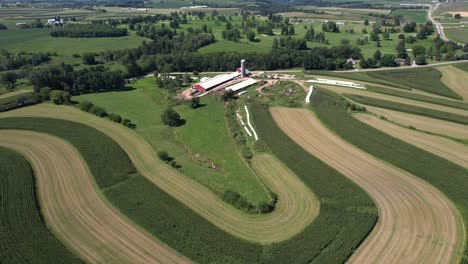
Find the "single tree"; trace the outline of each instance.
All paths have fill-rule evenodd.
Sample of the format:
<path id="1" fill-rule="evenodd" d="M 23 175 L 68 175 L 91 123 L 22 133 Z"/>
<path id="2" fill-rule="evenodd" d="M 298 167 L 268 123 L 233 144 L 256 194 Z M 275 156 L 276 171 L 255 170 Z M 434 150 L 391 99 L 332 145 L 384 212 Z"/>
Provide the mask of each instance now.
<path id="1" fill-rule="evenodd" d="M 161 118 L 163 124 L 166 125 L 174 127 L 179 126 L 182 124 L 182 120 L 180 115 L 174 110 L 170 108 L 168 109 L 167 109 L 162 113 Z"/>

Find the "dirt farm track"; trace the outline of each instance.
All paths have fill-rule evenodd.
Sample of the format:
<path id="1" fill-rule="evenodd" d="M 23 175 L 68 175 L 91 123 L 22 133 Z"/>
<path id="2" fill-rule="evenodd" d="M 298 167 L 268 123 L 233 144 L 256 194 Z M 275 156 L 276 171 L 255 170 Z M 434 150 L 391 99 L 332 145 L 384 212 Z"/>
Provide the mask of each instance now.
<path id="1" fill-rule="evenodd" d="M 271 108 L 271 112 L 275 121 L 282 130 L 297 143 L 310 153 L 336 169 L 362 187 L 374 200 L 379 210 L 379 220 L 376 226 L 369 236 L 350 259 L 349 263 L 454 263 L 458 261 L 464 248 L 465 235 L 463 221 L 452 203 L 438 190 L 415 176 L 386 164 L 376 159 L 346 142 L 327 129 L 312 112 L 304 109 L 279 108 Z"/>

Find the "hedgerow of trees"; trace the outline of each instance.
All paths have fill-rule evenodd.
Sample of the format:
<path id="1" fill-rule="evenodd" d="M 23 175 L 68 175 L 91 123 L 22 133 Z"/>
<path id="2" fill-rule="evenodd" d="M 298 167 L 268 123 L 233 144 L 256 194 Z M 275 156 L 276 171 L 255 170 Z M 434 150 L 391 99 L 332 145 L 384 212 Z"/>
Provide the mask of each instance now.
<path id="1" fill-rule="evenodd" d="M 110 25 L 104 24 L 70 24 L 60 29 L 54 30 L 49 34 L 53 37 L 57 37 L 80 38 L 88 38 L 109 37 L 117 37 L 126 36 L 128 33 L 126 28 L 118 28 Z"/>

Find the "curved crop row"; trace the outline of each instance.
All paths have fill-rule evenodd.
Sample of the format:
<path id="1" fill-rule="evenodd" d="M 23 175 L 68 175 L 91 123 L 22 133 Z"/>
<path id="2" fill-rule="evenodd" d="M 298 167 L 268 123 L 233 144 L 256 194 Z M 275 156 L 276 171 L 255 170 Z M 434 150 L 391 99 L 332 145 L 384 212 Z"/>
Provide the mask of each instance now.
<path id="1" fill-rule="evenodd" d="M 457 242 L 451 242 L 457 245 L 454 257 L 466 262 L 468 259 L 468 251 L 466 251 L 466 239 L 467 235 L 465 226 L 468 220 L 468 192 L 465 191 L 468 189 L 468 170 L 445 159 L 437 156 L 386 134 L 374 128 L 363 123 L 349 115 L 343 108 L 340 96 L 332 93 L 319 90 L 315 95 L 311 104 L 319 119 L 332 130 L 345 140 L 373 156 L 385 161 L 412 174 L 429 183 L 449 198 L 457 208 L 461 218 L 466 223 L 460 222 L 458 228 L 459 232 Z"/>
<path id="2" fill-rule="evenodd" d="M 31 118 L 3 118 L 0 123 L 0 128 L 17 128 L 34 130 L 56 135 L 65 138 L 75 146 L 86 161 L 98 182 L 110 176 L 113 183 L 104 190 L 104 195 L 127 216 L 165 243 L 191 259 L 201 263 L 215 262 L 220 263 L 282 263 L 293 262 L 304 263 L 312 260 L 327 263 L 343 262 L 372 228 L 377 218 L 375 209 L 365 193 L 334 171 L 307 154 L 296 157 L 297 161 L 305 166 L 302 171 L 297 171 L 297 165 L 287 164 L 296 167 L 292 170 L 303 181 L 307 187 L 320 192 L 321 212 L 312 224 L 307 225 L 302 231 L 287 241 L 266 245 L 254 244 L 230 235 L 176 200 L 172 195 L 178 196 L 177 192 L 168 194 L 145 178 L 137 174 L 129 177 L 128 172 L 136 171 L 123 151 L 113 147 L 114 153 L 101 151 L 110 145 L 119 146 L 103 134 L 88 126 L 57 119 Z M 41 112 L 41 107 L 46 107 L 49 115 L 59 115 L 77 118 L 72 114 L 83 115 L 81 121 L 97 125 L 92 118 L 70 108 L 46 106 L 31 107 L 32 112 L 16 111 L 11 113 L 27 115 L 48 115 Z M 109 125 L 108 129 L 114 134 L 119 133 L 118 128 Z M 122 143 L 122 138 L 119 142 L 126 151 L 129 146 Z M 330 188 L 330 181 L 341 189 Z M 179 185 L 178 190 L 191 187 L 186 185 Z M 135 143 L 130 140 L 134 135 L 130 133 L 129 144 Z M 138 158 L 143 159 L 145 148 Z M 162 172 L 154 176 L 168 175 Z"/>
<path id="3" fill-rule="evenodd" d="M 27 160 L 17 153 L 6 148 L 0 147 L 0 216 L 1 220 L 0 231 L 0 263 L 10 264 L 27 263 L 82 263 L 82 261 L 71 252 L 58 240 L 50 232 L 42 221 L 35 195 L 34 180 L 32 171 Z"/>
<path id="4" fill-rule="evenodd" d="M 432 135 L 404 127 L 381 119 L 375 116 L 367 114 L 359 114 L 353 116 L 357 118 L 357 119 L 389 135 L 402 140 L 434 154 L 444 158 L 468 169 L 468 149 L 466 145 L 443 137 Z"/>
<path id="5" fill-rule="evenodd" d="M 134 225 L 110 206 L 106 202 L 96 191 L 94 182 L 85 163 L 78 152 L 69 144 L 63 140 L 49 135 L 27 131 L 11 130 L 0 130 L 0 145 L 14 149 L 26 157 L 31 163 L 37 179 L 37 188 L 43 216 L 47 224 L 55 235 L 65 244 L 89 263 L 187 263 L 188 261 L 166 246 L 160 243 Z M 110 154 L 107 149 L 101 148 L 103 155 Z M 61 259 L 47 263 L 62 263 Z"/>
<path id="6" fill-rule="evenodd" d="M 248 214 L 228 205 L 206 187 L 190 179 L 166 165 L 159 159 L 155 150 L 143 138 L 133 131 L 117 124 L 82 112 L 72 107 L 59 107 L 45 104 L 32 107 L 20 109 L 2 114 L 1 116 L 38 116 L 62 118 L 90 125 L 107 135 L 118 143 L 128 156 L 138 172 L 154 184 L 224 231 L 242 239 L 265 244 L 284 241 L 298 234 L 314 220 L 315 214 L 304 215 L 303 211 L 308 210 L 306 204 L 311 203 L 314 198 L 306 188 L 294 190 L 292 196 L 300 206 L 294 207 L 281 206 L 282 199 L 278 200 L 277 206 L 284 209 L 265 214 Z M 113 182 L 105 179 L 97 178 L 97 183 L 105 187 L 111 186 L 126 178 L 122 176 Z M 301 181 L 298 177 L 286 179 L 285 184 L 295 184 Z M 285 186 L 277 197 L 281 198 L 285 190 L 291 190 Z M 271 181 L 268 175 L 261 178 L 264 182 Z M 280 190 L 272 190 L 276 192 Z"/>

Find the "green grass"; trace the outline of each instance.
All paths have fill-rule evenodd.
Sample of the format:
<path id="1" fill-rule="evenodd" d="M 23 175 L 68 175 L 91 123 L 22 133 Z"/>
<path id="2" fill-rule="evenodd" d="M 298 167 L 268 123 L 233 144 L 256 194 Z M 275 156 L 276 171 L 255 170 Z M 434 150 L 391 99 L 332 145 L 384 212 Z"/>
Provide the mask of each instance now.
<path id="1" fill-rule="evenodd" d="M 54 38 L 49 36 L 51 29 L 47 29 L 42 29 L 7 30 L 0 31 L 0 49 L 4 49 L 13 52 L 18 52 L 22 51 L 31 52 L 55 52 L 62 55 L 71 55 L 76 53 L 78 54 L 86 52 L 97 52 L 109 50 L 114 50 L 137 47 L 142 41 L 147 39 L 133 35 L 122 37 L 96 38 Z"/>
<path id="2" fill-rule="evenodd" d="M 126 92 L 114 92 L 82 95 L 73 99 L 80 101 L 88 100 L 99 106 L 104 107 L 107 111 L 116 113 L 128 118 L 137 125 L 136 131 L 158 151 L 165 150 L 181 165 L 180 171 L 185 175 L 192 178 L 206 186 L 219 195 L 228 190 L 236 191 L 248 200 L 251 204 L 257 205 L 263 202 L 268 203 L 270 199 L 269 194 L 258 181 L 254 174 L 241 158 L 236 146 L 227 129 L 224 119 L 225 110 L 222 103 L 215 97 L 206 97 L 202 99 L 203 108 L 192 109 L 185 105 L 176 106 L 175 110 L 187 121 L 185 125 L 177 128 L 171 128 L 162 124 L 160 118 L 162 112 L 171 105 L 168 99 L 169 95 L 167 91 L 156 87 L 154 78 L 144 78 L 134 84 L 135 90 Z M 211 168 L 211 161 L 215 164 L 216 168 Z"/>
<path id="3" fill-rule="evenodd" d="M 466 125 L 468 125 L 468 116 L 464 116 L 431 109 L 415 106 L 404 104 L 394 102 L 375 98 L 357 95 L 349 94 L 342 94 L 346 97 L 350 99 L 359 103 L 388 109 L 414 114 L 420 115 L 443 120 L 449 121 Z"/>
<path id="4" fill-rule="evenodd" d="M 408 22 L 424 23 L 428 21 L 427 18 L 427 10 L 400 10 L 396 9 L 391 12 L 391 15 L 395 15 L 395 16 L 399 15 L 403 17 L 404 21 L 410 23 Z"/>
<path id="5" fill-rule="evenodd" d="M 288 160 L 288 165 L 321 199 L 321 214 L 301 233 L 289 240 L 276 244 L 261 246 L 233 237 L 222 231 L 161 190 L 139 174 L 127 174 L 135 169 L 123 150 L 110 138 L 93 128 L 80 124 L 64 120 L 43 118 L 5 118 L 0 121 L 0 129 L 24 129 L 51 134 L 67 140 L 80 152 L 96 179 L 108 179 L 104 183 L 113 183 L 112 188 L 106 188 L 103 193 L 121 212 L 162 241 L 182 254 L 199 263 L 308 263 L 312 262 L 329 263 L 339 263 L 345 261 L 373 227 L 377 219 L 377 211 L 368 195 L 343 176 L 306 153 L 283 134 L 276 126 L 266 110 L 260 110 L 264 113 L 254 110 L 259 120 L 264 120 L 256 124 L 260 131 L 270 133 L 272 140 L 279 140 L 284 148 L 273 150 L 296 155 L 282 155 L 282 159 Z M 98 186 L 102 188 L 102 181 L 98 180 Z"/>
<path id="6" fill-rule="evenodd" d="M 456 63 L 458 64 L 453 64 L 453 66 L 454 66 L 467 72 L 468 72 L 468 63 Z"/>
<path id="7" fill-rule="evenodd" d="M 405 86 L 430 93 L 444 96 L 456 99 L 462 99 L 460 96 L 451 90 L 441 82 L 442 73 L 436 69 L 431 67 L 427 67 L 423 68 L 419 68 L 408 70 L 395 70 L 383 71 L 367 72 L 367 75 L 376 79 L 380 79 L 386 81 L 390 83 L 398 84 L 401 86 Z"/>
<path id="8" fill-rule="evenodd" d="M 454 41 L 461 43 L 468 43 L 468 29 L 467 27 L 447 28 L 448 27 L 444 28 L 444 31 L 447 37 L 448 38 Z"/>
<path id="9" fill-rule="evenodd" d="M 83 262 L 70 251 L 51 233 L 43 222 L 41 218 L 39 205 L 36 199 L 34 179 L 33 172 L 26 159 L 14 151 L 0 147 L 0 232 L 0 262 L 5 264 L 30 263 L 81 263 Z"/>
<path id="10" fill-rule="evenodd" d="M 368 153 L 410 173 L 428 182 L 445 194 L 455 205 L 461 214 L 466 224 L 468 220 L 468 192 L 465 191 L 468 189 L 468 170 L 449 161 L 386 134 L 357 120 L 347 113 L 342 106 L 342 102 L 339 96 L 330 92 L 326 92 L 322 90 L 318 90 L 313 96 L 311 104 L 319 119 L 342 138 Z M 465 248 L 463 263 L 468 260 L 468 255 Z"/>
<path id="11" fill-rule="evenodd" d="M 411 93 L 403 91 L 393 89 L 378 87 L 367 86 L 367 89 L 370 91 L 400 97 L 425 102 L 441 105 L 457 108 L 461 109 L 468 110 L 468 104 L 451 100 L 443 99 L 430 96 L 423 95 Z"/>

